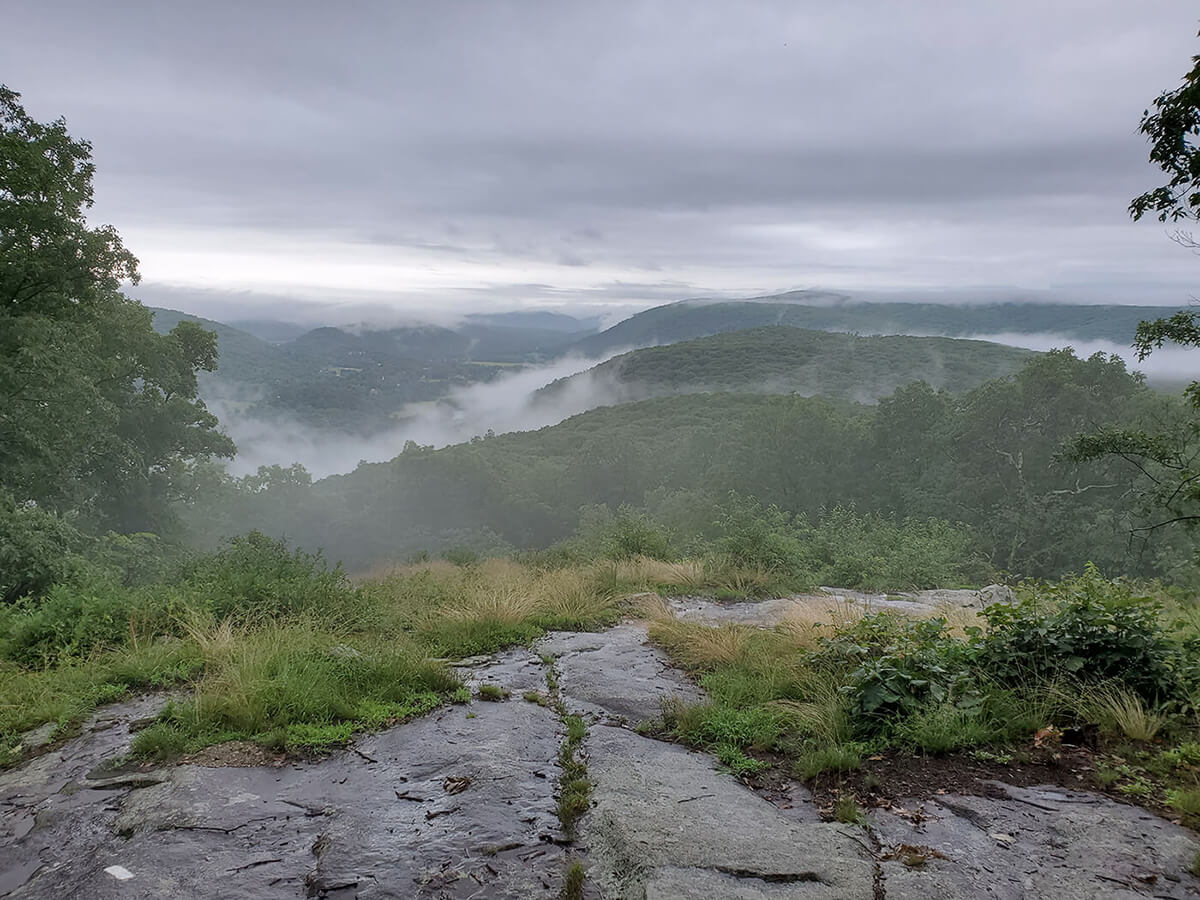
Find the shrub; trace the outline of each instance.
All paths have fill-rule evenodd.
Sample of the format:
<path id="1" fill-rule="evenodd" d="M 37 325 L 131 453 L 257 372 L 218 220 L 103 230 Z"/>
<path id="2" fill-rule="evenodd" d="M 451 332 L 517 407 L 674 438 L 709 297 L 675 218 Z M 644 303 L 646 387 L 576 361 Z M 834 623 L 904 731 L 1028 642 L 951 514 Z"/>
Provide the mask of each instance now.
<path id="1" fill-rule="evenodd" d="M 331 615 L 342 613 L 354 600 L 354 592 L 340 566 L 330 567 L 320 555 L 297 550 L 289 552 L 286 543 L 255 531 L 233 538 L 224 550 L 190 561 L 181 568 L 178 579 L 218 620 L 230 616 L 244 620 L 262 617 L 274 618 L 304 611 L 322 612 Z"/>
<path id="2" fill-rule="evenodd" d="M 946 633 L 946 621 L 940 618 L 916 619 L 889 613 L 877 613 L 863 618 L 838 630 L 834 637 L 820 639 L 821 647 L 815 659 L 831 666 L 853 667 L 844 689 L 851 698 L 853 711 L 868 729 L 879 727 L 882 719 L 909 714 L 926 705 L 965 701 L 977 696 L 970 671 L 970 648 Z"/>
<path id="3" fill-rule="evenodd" d="M 667 561 L 675 558 L 670 531 L 655 521 L 647 514 L 630 506 L 621 506 L 614 516 L 606 505 L 584 508 L 576 538 L 571 542 L 583 556 L 619 560 L 639 557 Z"/>
<path id="4" fill-rule="evenodd" d="M 67 582 L 54 585 L 40 601 L 30 597 L 15 606 L 6 617 L 5 628 L 0 635 L 0 655 L 26 665 L 56 664 L 71 658 L 82 658 L 99 649 L 122 646 L 135 631 L 151 635 L 166 628 L 170 619 L 169 600 L 164 593 L 145 589 L 136 591 L 125 587 L 111 575 L 90 573 Z"/>
<path id="5" fill-rule="evenodd" d="M 914 590 L 949 586 L 980 581 L 990 575 L 967 529 L 939 519 L 905 519 L 901 521 L 878 515 L 859 515 L 853 509 L 839 506 L 824 514 L 816 527 L 806 527 L 803 537 L 817 565 L 819 583 L 876 590 Z"/>
<path id="6" fill-rule="evenodd" d="M 1069 679 L 1118 682 L 1151 701 L 1175 695 L 1180 687 L 1172 667 L 1176 656 L 1158 618 L 1159 606 L 1149 598 L 1135 596 L 1126 582 L 1105 580 L 1090 563 L 1082 576 L 1067 577 L 1054 584 L 1039 583 L 1024 587 L 1022 600 L 1012 605 L 994 604 L 983 612 L 989 625 L 986 635 L 978 638 L 978 658 L 985 668 L 1001 681 L 1008 683 Z"/>
<path id="7" fill-rule="evenodd" d="M 800 529 L 788 514 L 773 505 L 764 507 L 758 499 L 731 492 L 726 503 L 720 507 L 716 526 L 719 536 L 714 544 L 714 550 L 727 557 L 735 566 L 747 569 L 763 569 L 769 572 L 792 575 L 801 575 L 811 571 L 812 567 L 800 537 Z"/>
<path id="8" fill-rule="evenodd" d="M 58 516 L 36 506 L 18 505 L 8 491 L 0 491 L 0 603 L 11 603 L 23 597 L 40 598 L 55 584 L 69 578 L 82 563 L 76 554 L 85 541 L 82 535 L 71 525 Z"/>

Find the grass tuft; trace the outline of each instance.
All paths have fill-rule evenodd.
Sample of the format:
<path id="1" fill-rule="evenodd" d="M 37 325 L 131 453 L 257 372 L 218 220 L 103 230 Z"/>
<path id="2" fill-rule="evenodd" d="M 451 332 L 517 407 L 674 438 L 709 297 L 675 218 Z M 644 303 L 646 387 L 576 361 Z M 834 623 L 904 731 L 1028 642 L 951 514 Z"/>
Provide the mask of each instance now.
<path id="1" fill-rule="evenodd" d="M 582 900 L 586 874 L 584 866 L 576 860 L 571 862 L 567 869 L 562 890 L 560 894 L 561 900 Z"/>
<path id="2" fill-rule="evenodd" d="M 1133 741 L 1146 742 L 1153 741 L 1167 721 L 1166 715 L 1148 709 L 1140 697 L 1125 687 L 1112 683 L 1089 688 L 1083 693 L 1081 707 L 1085 715 L 1098 722 L 1109 731 L 1119 733 Z"/>

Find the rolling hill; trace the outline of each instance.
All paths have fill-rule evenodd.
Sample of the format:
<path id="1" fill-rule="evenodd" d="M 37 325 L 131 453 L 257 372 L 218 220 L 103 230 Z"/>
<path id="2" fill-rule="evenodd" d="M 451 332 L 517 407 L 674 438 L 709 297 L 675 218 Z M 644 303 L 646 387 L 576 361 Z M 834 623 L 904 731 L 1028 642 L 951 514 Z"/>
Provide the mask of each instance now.
<path id="1" fill-rule="evenodd" d="M 1139 321 L 1170 315 L 1178 310 L 1168 307 L 1015 303 L 965 305 L 857 302 L 851 298 L 808 292 L 791 293 L 733 302 L 685 301 L 656 307 L 637 314 L 604 331 L 578 341 L 573 349 L 584 355 L 598 356 L 622 349 L 668 344 L 714 334 L 773 325 L 873 335 L 897 334 L 963 337 L 1010 333 L 1059 335 L 1074 340 L 1104 340 L 1128 346 Z"/>
<path id="2" fill-rule="evenodd" d="M 916 380 L 924 380 L 936 388 L 964 391 L 988 380 L 1013 373 L 1032 355 L 1031 351 L 975 340 L 897 336 L 867 337 L 782 326 L 765 326 L 632 351 L 611 359 L 587 371 L 556 381 L 539 391 L 539 399 L 554 400 L 589 390 L 615 404 L 654 397 L 701 392 L 795 393 L 870 402 Z"/>

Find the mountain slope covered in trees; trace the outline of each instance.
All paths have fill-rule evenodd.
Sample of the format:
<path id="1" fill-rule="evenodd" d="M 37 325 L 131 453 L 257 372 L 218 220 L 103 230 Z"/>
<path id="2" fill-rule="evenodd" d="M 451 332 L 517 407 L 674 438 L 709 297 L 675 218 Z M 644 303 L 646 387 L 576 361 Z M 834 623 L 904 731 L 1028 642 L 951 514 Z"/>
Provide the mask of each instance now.
<path id="1" fill-rule="evenodd" d="M 918 379 L 940 389 L 964 391 L 994 378 L 1012 374 L 1032 355 L 1031 351 L 980 341 L 900 336 L 867 337 L 783 326 L 766 326 L 631 351 L 604 362 L 583 373 L 558 380 L 539 391 L 540 399 L 549 400 L 590 388 L 609 397 L 615 403 L 673 394 L 723 391 L 815 395 L 870 402 Z"/>
<path id="2" fill-rule="evenodd" d="M 1174 309 L 1154 307 L 1022 303 L 963 305 L 920 303 L 855 302 L 852 298 L 830 304 L 827 295 L 820 295 L 821 305 L 806 304 L 810 292 L 797 292 L 752 300 L 727 302 L 687 301 L 656 307 L 637 314 L 596 335 L 581 339 L 574 347 L 580 354 L 597 356 L 617 350 L 678 342 L 714 334 L 772 325 L 873 335 L 900 334 L 971 337 L 1010 333 L 1062 335 L 1065 339 L 1110 341 L 1120 346 L 1128 345 L 1140 321 L 1170 315 Z"/>
<path id="3" fill-rule="evenodd" d="M 1153 392 L 1118 359 L 1056 351 L 1032 355 L 1019 371 L 955 396 L 916 381 L 871 406 L 820 398 L 734 393 L 665 397 L 593 410 L 539 431 L 490 436 L 439 450 L 411 443 L 391 462 L 360 465 L 354 472 L 310 484 L 296 470 L 265 470 L 245 485 L 227 478 L 212 484 L 193 510 L 196 527 L 210 539 L 248 525 L 288 537 L 359 568 L 424 550 L 540 548 L 574 532 L 589 507 L 636 507 L 672 529 L 682 541 L 709 533 L 719 505 L 734 491 L 791 514 L 816 518 L 840 505 L 892 517 L 936 518 L 969 525 L 977 548 L 995 568 L 1021 575 L 1053 576 L 1078 568 L 1083 557 L 1107 568 L 1148 574 L 1173 566 L 1170 546 L 1144 552 L 1128 536 L 1144 511 L 1138 505 L 1138 472 L 1117 459 L 1072 464 L 1060 451 L 1076 435 L 1109 424 L 1180 420 L 1181 403 Z"/>

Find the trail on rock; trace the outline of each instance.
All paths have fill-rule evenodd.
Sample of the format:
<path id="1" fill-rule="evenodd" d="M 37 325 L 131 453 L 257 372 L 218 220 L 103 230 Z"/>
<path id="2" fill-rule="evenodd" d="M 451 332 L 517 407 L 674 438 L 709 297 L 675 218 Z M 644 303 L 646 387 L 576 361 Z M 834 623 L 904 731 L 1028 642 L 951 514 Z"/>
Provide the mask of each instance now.
<path id="1" fill-rule="evenodd" d="M 1139 809 L 1089 794 L 993 785 L 990 796 L 940 796 L 933 802 L 871 812 L 870 830 L 821 822 L 801 789 L 784 809 L 739 782 L 709 756 L 635 733 L 633 725 L 657 715 L 665 697 L 700 703 L 705 695 L 648 642 L 645 626 L 629 621 L 602 633 L 552 633 L 533 646 L 474 661 L 459 671 L 471 686 L 494 684 L 512 692 L 511 700 L 454 706 L 358 740 L 352 748 L 319 760 L 237 768 L 190 764 L 150 768 L 105 766 L 128 752 L 133 724 L 154 714 L 165 698 L 149 697 L 97 711 L 78 738 L 0 776 L 0 894 L 16 897 L 557 898 L 569 860 L 582 858 L 588 870 L 587 896 L 624 900 L 695 898 L 1197 897 L 1200 884 L 1187 870 L 1200 847 L 1193 833 Z M 582 749 L 592 787 L 591 806 L 574 841 L 565 834 L 555 812 L 564 728 L 555 703 L 527 702 L 520 695 L 534 690 L 590 723 Z M 702 623 L 738 622 L 770 628 L 795 603 L 729 604 L 686 598 L 672 603 L 677 614 Z"/>

